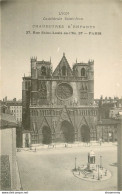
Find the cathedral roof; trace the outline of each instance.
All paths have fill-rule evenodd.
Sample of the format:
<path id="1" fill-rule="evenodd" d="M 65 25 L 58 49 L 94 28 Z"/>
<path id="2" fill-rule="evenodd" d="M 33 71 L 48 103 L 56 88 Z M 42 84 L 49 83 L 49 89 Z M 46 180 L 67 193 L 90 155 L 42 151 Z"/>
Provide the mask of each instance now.
<path id="1" fill-rule="evenodd" d="M 70 76 L 72 76 L 72 70 L 65 56 L 65 53 L 63 53 L 63 56 L 61 60 L 56 68 L 53 73 L 53 76 L 57 76 L 61 75 L 61 70 L 63 66 L 65 66 L 67 70 L 67 74 Z"/>

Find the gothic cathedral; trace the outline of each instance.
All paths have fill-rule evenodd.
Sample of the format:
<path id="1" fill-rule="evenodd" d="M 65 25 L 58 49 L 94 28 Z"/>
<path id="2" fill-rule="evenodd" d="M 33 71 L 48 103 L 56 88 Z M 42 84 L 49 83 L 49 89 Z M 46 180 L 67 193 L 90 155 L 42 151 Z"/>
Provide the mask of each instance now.
<path id="1" fill-rule="evenodd" d="M 66 57 L 63 53 L 63 57 L 54 71 L 52 71 L 52 66 L 51 61 L 37 61 L 37 58 L 31 58 L 31 76 L 27 77 L 23 76 L 22 94 L 23 112 L 23 116 L 22 120 L 23 126 L 24 131 L 29 131 L 31 138 L 31 143 L 35 144 L 39 143 L 48 144 L 56 142 L 63 142 L 72 143 L 78 141 L 88 142 L 91 140 L 96 140 L 97 109 L 97 108 L 94 104 L 94 61 L 91 60 L 86 63 L 80 63 L 76 62 L 71 69 Z"/>

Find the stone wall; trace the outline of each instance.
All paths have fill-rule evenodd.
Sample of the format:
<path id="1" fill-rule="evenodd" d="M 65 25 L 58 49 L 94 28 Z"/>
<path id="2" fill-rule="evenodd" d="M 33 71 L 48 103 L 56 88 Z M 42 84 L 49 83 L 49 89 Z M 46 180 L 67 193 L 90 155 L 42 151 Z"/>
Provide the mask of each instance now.
<path id="1" fill-rule="evenodd" d="M 16 176 L 16 129 L 14 128 L 8 128 L 0 130 L 1 144 L 0 143 L 1 148 L 0 149 L 0 153 L 1 157 L 5 156 L 9 158 L 8 159 L 7 161 L 9 161 L 10 167 L 10 171 L 11 177 L 10 175 L 11 183 L 11 190 L 16 190 L 17 183 Z M 1 178 L 2 180 L 2 177 Z"/>

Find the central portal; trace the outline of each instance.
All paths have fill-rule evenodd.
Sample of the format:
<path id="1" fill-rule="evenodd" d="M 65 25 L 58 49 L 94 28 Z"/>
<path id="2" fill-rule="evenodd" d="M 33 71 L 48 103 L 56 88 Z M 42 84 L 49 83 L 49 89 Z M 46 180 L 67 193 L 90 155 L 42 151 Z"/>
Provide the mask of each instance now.
<path id="1" fill-rule="evenodd" d="M 86 142 L 90 142 L 90 130 L 88 126 L 87 125 L 83 125 L 81 128 L 81 141 Z"/>
<path id="2" fill-rule="evenodd" d="M 71 123 L 67 121 L 63 121 L 61 125 L 61 130 L 63 134 L 63 141 L 67 143 L 71 143 L 75 141 L 75 136 L 74 129 Z"/>
<path id="3" fill-rule="evenodd" d="M 48 126 L 44 126 L 42 130 L 43 138 L 42 143 L 44 144 L 48 144 L 52 143 L 52 137 L 50 128 Z"/>

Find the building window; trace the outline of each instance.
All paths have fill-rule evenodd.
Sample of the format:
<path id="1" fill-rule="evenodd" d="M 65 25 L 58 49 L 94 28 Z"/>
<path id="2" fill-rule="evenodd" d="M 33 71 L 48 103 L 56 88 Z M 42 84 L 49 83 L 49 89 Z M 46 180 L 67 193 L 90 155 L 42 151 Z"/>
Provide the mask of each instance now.
<path id="1" fill-rule="evenodd" d="M 85 76 L 85 68 L 82 68 L 81 71 L 81 76 Z"/>

